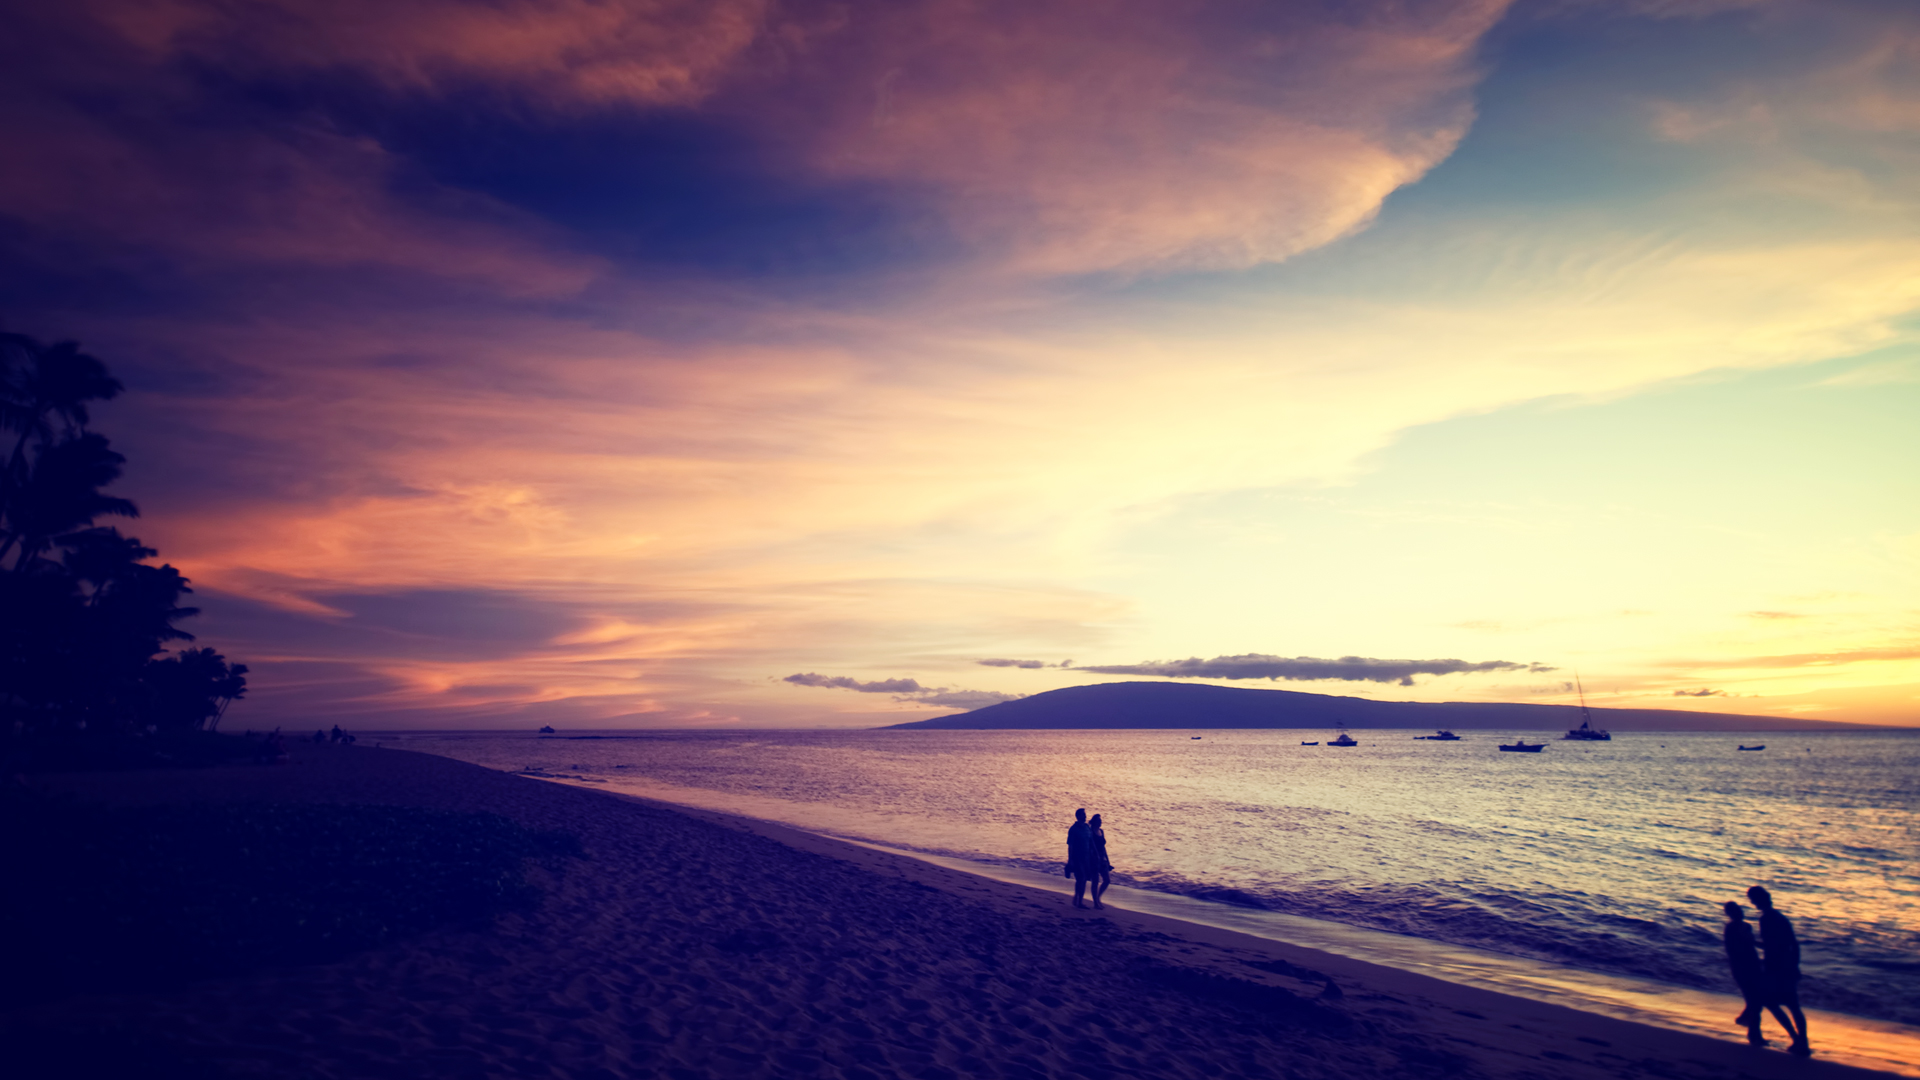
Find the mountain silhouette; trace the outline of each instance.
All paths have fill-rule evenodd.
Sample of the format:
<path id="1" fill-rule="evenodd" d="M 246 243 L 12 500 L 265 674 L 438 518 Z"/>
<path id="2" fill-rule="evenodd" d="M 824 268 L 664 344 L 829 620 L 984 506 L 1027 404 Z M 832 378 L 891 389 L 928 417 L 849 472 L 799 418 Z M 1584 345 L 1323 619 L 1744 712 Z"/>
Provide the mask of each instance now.
<path id="1" fill-rule="evenodd" d="M 1578 726 L 1584 717 L 1579 706 L 1458 702 L 1432 703 L 1384 701 L 1300 692 L 1164 682 L 1117 682 L 1057 689 L 959 714 L 888 726 L 915 729 L 1206 729 L 1306 728 L 1502 730 L 1564 731 Z M 1867 725 L 1804 719 L 1673 710 L 1591 708 L 1593 726 L 1614 731 L 1807 731 L 1872 727 Z"/>

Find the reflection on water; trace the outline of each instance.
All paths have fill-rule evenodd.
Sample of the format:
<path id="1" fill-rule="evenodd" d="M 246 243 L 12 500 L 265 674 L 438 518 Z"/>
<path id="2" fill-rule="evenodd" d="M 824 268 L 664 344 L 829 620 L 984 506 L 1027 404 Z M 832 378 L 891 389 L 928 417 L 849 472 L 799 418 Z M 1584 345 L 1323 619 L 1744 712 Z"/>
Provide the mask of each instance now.
<path id="1" fill-rule="evenodd" d="M 1074 807 L 1104 813 L 1117 880 L 1143 889 L 1210 899 L 1717 991 L 1727 989 L 1717 906 L 1758 881 L 1772 889 L 1806 944 L 1804 1000 L 1824 1008 L 1915 1024 L 1920 1019 L 1920 739 L 1908 732 L 1768 734 L 1768 751 L 1740 753 L 1736 734 L 1638 734 L 1599 744 L 1554 743 L 1541 755 L 1498 754 L 1494 745 L 1516 733 L 1471 733 L 1459 743 L 1414 742 L 1411 732 L 1364 732 L 1355 749 L 1299 746 L 1322 733 L 1242 731 L 1023 732 L 876 732 L 642 733 L 614 738 L 541 738 L 517 734 L 407 736 L 402 744 L 500 768 L 561 772 L 894 847 L 1055 874 Z"/>

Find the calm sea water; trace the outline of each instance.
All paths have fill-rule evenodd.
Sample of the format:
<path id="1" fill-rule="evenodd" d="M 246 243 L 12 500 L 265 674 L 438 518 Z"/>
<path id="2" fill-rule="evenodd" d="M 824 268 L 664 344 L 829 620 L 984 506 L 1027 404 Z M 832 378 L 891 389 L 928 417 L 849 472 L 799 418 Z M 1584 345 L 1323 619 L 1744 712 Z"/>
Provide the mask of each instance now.
<path id="1" fill-rule="evenodd" d="M 1355 749 L 1300 746 L 1326 733 L 1287 731 L 562 733 L 557 737 L 491 733 L 380 736 L 386 742 L 504 769 L 538 771 L 906 849 L 1058 873 L 1074 808 L 1104 813 L 1116 881 L 1482 948 L 1593 970 L 1727 991 L 1718 905 L 1762 882 L 1795 922 L 1805 947 L 1803 996 L 1810 1006 L 1920 1024 L 1920 735 L 1911 732 L 1767 734 L 1765 752 L 1739 752 L 1737 734 L 1628 734 L 1602 744 L 1553 743 L 1540 755 L 1497 752 L 1512 733 L 1471 733 L 1457 743 L 1416 742 L 1409 731 L 1361 732 Z"/>

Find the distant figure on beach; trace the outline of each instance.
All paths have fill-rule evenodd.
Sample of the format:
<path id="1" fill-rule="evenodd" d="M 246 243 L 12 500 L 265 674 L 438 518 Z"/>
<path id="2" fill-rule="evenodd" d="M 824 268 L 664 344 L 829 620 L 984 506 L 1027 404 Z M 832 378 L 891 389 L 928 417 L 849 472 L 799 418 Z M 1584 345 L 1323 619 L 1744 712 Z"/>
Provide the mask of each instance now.
<path id="1" fill-rule="evenodd" d="M 1806 1019 L 1798 998 L 1800 949 L 1791 922 L 1775 908 L 1769 891 L 1756 884 L 1747 890 L 1748 898 L 1760 912 L 1759 923 L 1760 939 L 1764 954 L 1766 1001 L 1767 1005 L 1784 1007 L 1791 1015 L 1793 1021 L 1789 1028 L 1793 1039 L 1788 1051 L 1799 1056 L 1811 1056 L 1811 1050 Z"/>
<path id="2" fill-rule="evenodd" d="M 1084 895 L 1092 874 L 1092 833 L 1087 821 L 1085 808 L 1075 810 L 1075 823 L 1069 828 L 1067 837 L 1068 853 L 1064 874 L 1075 878 L 1074 908 L 1085 908 Z"/>
<path id="3" fill-rule="evenodd" d="M 289 758 L 284 739 L 277 727 L 272 733 L 264 737 L 256 751 L 256 762 L 262 764 L 272 764 L 286 762 Z"/>
<path id="4" fill-rule="evenodd" d="M 1728 921 L 1722 933 L 1731 973 L 1743 996 L 1746 1006 L 1735 1022 L 1747 1027 L 1747 1037 L 1750 1044 L 1757 1046 L 1768 1045 L 1759 1028 L 1764 1011 L 1770 1011 L 1792 1037 L 1795 1028 L 1780 1005 L 1768 1002 L 1767 978 L 1751 924 L 1746 922 L 1742 905 L 1729 901 L 1722 905 Z"/>
<path id="5" fill-rule="evenodd" d="M 337 743 L 341 741 L 343 737 L 343 733 L 337 724 L 331 729 L 331 741 Z"/>
<path id="6" fill-rule="evenodd" d="M 1106 838 L 1104 834 L 1102 815 L 1096 813 L 1089 821 L 1090 837 L 1089 853 L 1092 876 L 1092 906 L 1096 909 L 1103 909 L 1101 897 L 1110 886 L 1110 874 L 1113 867 L 1108 858 Z"/>
<path id="7" fill-rule="evenodd" d="M 327 742 L 327 738 L 326 734 L 323 730 L 317 729 L 311 740 L 316 744 L 323 744 Z"/>

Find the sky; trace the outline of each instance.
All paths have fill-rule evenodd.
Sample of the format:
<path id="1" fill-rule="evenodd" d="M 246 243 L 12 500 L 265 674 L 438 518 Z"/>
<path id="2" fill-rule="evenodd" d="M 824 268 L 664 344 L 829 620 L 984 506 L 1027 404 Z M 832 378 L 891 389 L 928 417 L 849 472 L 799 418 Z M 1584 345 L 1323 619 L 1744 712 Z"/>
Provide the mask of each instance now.
<path id="1" fill-rule="evenodd" d="M 132 531 L 193 580 L 197 637 L 252 669 L 234 724 L 408 728 L 877 726 L 1112 679 L 1160 679 L 1430 701 L 1588 702 L 1920 726 L 1920 8 L 1894 0 L 1403 0 L 780 3 L 775 0 L 75 0 L 0 13 L 0 327 L 46 339 L 77 339 L 128 384 L 94 419 L 130 462 L 114 492 L 141 504 Z"/>

